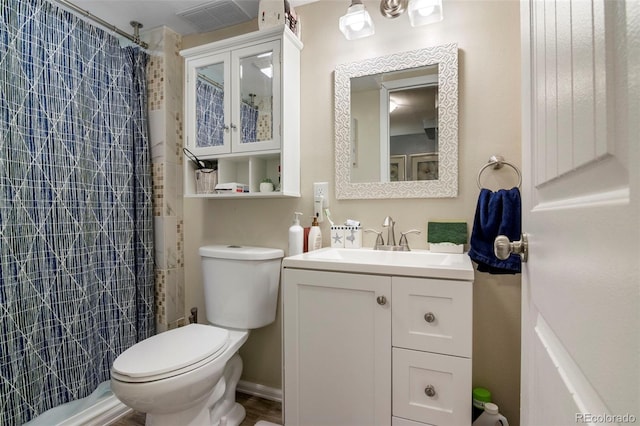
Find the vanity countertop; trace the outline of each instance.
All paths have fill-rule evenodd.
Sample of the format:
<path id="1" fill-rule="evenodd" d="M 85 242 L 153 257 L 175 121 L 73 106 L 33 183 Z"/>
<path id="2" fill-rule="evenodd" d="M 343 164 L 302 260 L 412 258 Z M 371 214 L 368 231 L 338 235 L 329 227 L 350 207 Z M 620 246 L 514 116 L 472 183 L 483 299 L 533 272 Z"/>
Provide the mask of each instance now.
<path id="1" fill-rule="evenodd" d="M 283 263 L 284 268 L 308 269 L 385 275 L 408 276 L 472 281 L 474 277 L 474 270 L 470 259 L 467 253 L 436 253 L 425 250 L 414 250 L 406 252 L 365 249 L 324 248 L 317 250 L 284 258 Z"/>

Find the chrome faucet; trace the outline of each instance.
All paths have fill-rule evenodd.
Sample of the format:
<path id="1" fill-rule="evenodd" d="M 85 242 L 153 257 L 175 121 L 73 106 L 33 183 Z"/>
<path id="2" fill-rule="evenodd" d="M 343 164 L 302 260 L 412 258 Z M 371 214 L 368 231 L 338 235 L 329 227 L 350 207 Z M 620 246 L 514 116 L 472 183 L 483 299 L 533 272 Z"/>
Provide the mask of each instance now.
<path id="1" fill-rule="evenodd" d="M 373 249 L 375 250 L 398 251 L 410 251 L 406 235 L 411 233 L 420 234 L 419 230 L 414 229 L 401 233 L 400 243 L 397 246 L 395 236 L 395 221 L 388 215 L 384 220 L 382 226 L 387 228 L 387 243 L 385 244 L 382 236 L 382 232 L 372 229 L 366 229 L 365 232 L 372 232 L 378 234 Z"/>
<path id="2" fill-rule="evenodd" d="M 394 229 L 395 223 L 391 217 L 387 216 L 384 220 L 382 226 L 388 230 L 387 233 L 387 245 L 390 246 L 396 246 L 395 233 Z"/>

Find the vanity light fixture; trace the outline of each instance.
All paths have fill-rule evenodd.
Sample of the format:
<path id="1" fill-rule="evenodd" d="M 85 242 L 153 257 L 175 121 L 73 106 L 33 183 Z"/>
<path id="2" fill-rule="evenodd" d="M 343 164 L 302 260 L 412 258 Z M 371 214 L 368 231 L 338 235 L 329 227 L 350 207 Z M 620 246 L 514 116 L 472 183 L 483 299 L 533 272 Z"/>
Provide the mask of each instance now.
<path id="1" fill-rule="evenodd" d="M 406 11 L 407 9 L 411 25 L 414 27 L 437 22 L 443 20 L 442 7 L 442 0 L 381 0 L 380 5 L 380 11 L 383 16 L 390 19 L 398 17 Z"/>
<path id="2" fill-rule="evenodd" d="M 373 35 L 375 31 L 371 17 L 360 0 L 352 0 L 352 2 L 348 9 L 346 14 L 340 17 L 339 24 L 340 31 L 342 32 L 347 40 L 353 40 Z"/>
<path id="3" fill-rule="evenodd" d="M 381 0 L 380 5 L 380 11 L 383 16 L 390 19 L 395 18 L 399 16 L 404 13 L 407 7 L 408 0 Z"/>

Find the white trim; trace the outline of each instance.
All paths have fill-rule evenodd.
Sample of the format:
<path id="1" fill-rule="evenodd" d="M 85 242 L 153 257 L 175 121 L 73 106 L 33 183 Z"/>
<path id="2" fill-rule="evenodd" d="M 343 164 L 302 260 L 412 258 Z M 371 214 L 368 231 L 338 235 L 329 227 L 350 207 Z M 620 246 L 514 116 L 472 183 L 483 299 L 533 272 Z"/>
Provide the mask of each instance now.
<path id="1" fill-rule="evenodd" d="M 95 404 L 88 409 L 60 423 L 58 426 L 102 426 L 112 424 L 134 411 L 131 408 L 122 403 L 114 394 Z"/>
<path id="2" fill-rule="evenodd" d="M 242 380 L 239 380 L 237 387 L 237 391 L 247 394 L 259 397 L 265 399 L 277 402 L 282 402 L 282 390 L 263 385 Z"/>

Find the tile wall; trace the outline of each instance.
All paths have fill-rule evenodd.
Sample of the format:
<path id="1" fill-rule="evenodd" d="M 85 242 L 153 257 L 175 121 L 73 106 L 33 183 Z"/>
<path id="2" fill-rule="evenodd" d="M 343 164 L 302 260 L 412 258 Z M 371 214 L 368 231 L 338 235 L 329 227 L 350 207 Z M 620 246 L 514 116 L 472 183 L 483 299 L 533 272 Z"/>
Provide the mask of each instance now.
<path id="1" fill-rule="evenodd" d="M 184 310 L 184 245 L 182 161 L 183 131 L 182 87 L 183 83 L 183 62 L 179 52 L 182 40 L 180 35 L 165 26 L 147 32 L 143 37 L 149 44 L 150 59 L 147 72 L 148 78 L 149 119 L 150 137 L 152 149 L 152 169 L 154 192 L 155 271 L 156 287 L 156 321 L 157 331 L 161 332 L 181 325 L 187 321 Z"/>

